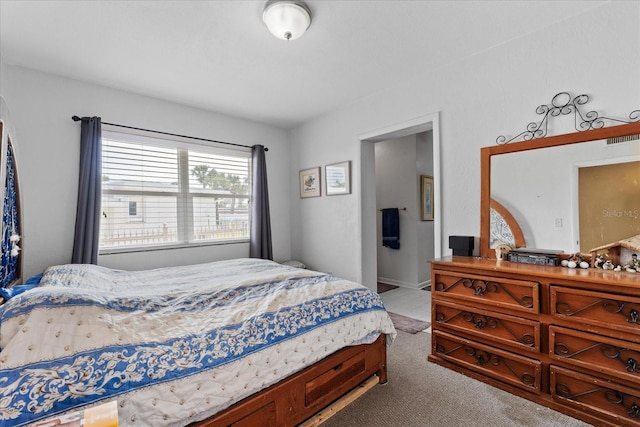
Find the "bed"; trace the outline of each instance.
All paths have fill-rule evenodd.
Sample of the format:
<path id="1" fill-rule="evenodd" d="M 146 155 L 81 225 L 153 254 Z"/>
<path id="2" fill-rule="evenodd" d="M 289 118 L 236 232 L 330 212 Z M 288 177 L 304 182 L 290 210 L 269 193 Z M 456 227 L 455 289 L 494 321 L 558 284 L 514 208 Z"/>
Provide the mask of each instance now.
<path id="1" fill-rule="evenodd" d="M 152 426 L 219 425 L 259 425 L 297 425 L 373 375 L 386 382 L 386 348 L 395 336 L 395 329 L 378 295 L 361 285 L 326 274 L 282 265 L 271 261 L 247 258 L 188 266 L 129 272 L 92 265 L 63 265 L 46 268 L 36 287 L 13 297 L 0 307 L 0 424 L 20 426 L 86 406 L 117 399 L 120 425 Z"/>
<path id="2" fill-rule="evenodd" d="M 54 417 L 116 401 L 120 426 L 291 426 L 324 419 L 322 410 L 345 396 L 356 395 L 377 382 L 386 382 L 386 349 L 395 336 L 395 329 L 378 295 L 361 285 L 326 274 L 258 259 L 240 259 L 143 271 L 121 271 L 93 265 L 54 265 L 23 283 L 22 224 L 17 170 L 13 148 L 13 132 L 5 102 L 0 96 L 0 185 L 4 185 L 2 232 L 0 236 L 0 426 L 35 425 Z"/>

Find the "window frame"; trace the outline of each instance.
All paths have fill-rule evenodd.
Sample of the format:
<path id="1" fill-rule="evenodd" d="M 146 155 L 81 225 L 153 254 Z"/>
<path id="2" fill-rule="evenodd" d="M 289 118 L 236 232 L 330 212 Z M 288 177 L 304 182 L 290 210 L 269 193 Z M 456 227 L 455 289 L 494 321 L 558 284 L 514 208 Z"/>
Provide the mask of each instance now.
<path id="1" fill-rule="evenodd" d="M 118 195 L 129 197 L 134 196 L 142 198 L 146 196 L 164 196 L 176 198 L 176 224 L 177 242 L 152 244 L 100 247 L 98 251 L 99 255 L 103 255 L 189 248 L 247 243 L 250 241 L 251 213 L 252 196 L 251 155 L 250 149 L 246 150 L 215 146 L 181 137 L 169 137 L 153 135 L 143 131 L 137 132 L 126 132 L 102 129 L 102 140 L 106 140 L 165 148 L 177 149 L 178 191 L 158 191 L 106 190 L 101 186 L 101 203 L 105 194 Z M 248 190 L 246 195 L 237 195 L 209 192 L 195 192 L 190 186 L 189 152 L 200 154 L 215 154 L 233 157 L 247 158 L 247 182 Z M 248 232 L 246 237 L 209 240 L 194 240 L 194 232 L 193 201 L 196 197 L 244 200 L 247 206 L 247 226 Z M 137 211 L 139 217 L 144 207 L 138 202 Z M 141 222 L 145 219 L 129 218 L 129 222 Z M 102 230 L 102 215 L 101 215 L 100 226 Z"/>

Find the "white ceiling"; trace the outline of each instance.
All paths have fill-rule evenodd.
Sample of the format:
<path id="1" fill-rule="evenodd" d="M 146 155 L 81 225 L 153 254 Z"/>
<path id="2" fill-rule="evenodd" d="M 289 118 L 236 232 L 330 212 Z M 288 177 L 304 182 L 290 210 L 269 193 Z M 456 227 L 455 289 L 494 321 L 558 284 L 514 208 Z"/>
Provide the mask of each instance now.
<path id="1" fill-rule="evenodd" d="M 607 2 L 600 1 L 307 1 L 314 17 L 310 28 L 300 39 L 288 42 L 272 37 L 260 19 L 264 1 L 43 1 L 0 0 L 0 54 L 6 64 L 21 66 L 288 128 L 292 127 L 396 83 L 423 75 L 442 64 L 451 63 L 578 14 Z"/>

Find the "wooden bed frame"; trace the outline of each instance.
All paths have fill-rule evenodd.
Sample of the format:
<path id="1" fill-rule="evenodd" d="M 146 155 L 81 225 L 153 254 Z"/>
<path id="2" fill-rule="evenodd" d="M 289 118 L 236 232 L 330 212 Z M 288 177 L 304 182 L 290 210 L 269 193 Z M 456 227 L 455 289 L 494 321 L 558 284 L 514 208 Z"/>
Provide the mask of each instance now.
<path id="1" fill-rule="evenodd" d="M 320 424 L 340 409 L 329 408 L 335 403 L 338 407 L 338 399 L 351 393 L 359 396 L 377 383 L 387 383 L 386 335 L 382 334 L 374 343 L 344 348 L 309 367 L 265 389 L 202 421 L 191 424 L 190 427 L 205 427 L 232 426 L 236 427 L 297 426 L 307 420 L 304 426 L 314 426 Z M 327 407 L 327 412 L 319 412 Z"/>
<path id="2" fill-rule="evenodd" d="M 297 426 L 306 421 L 305 426 L 318 425 L 336 412 L 340 403 L 345 406 L 344 399 L 352 401 L 377 384 L 387 382 L 386 334 L 381 334 L 374 343 L 344 348 L 306 368 L 204 420 L 191 424 L 190 427 L 232 426 L 236 427 L 279 426 Z M 3 150 L 0 156 L 4 157 L 5 148 L 10 138 L 4 115 L 5 105 L 0 97 L 0 146 Z M 18 278 L 11 284 L 20 283 L 22 278 L 22 262 L 19 262 Z M 327 407 L 333 407 L 326 412 L 319 412 Z M 0 306 L 5 300 L 0 296 Z M 0 169 L 0 178 L 5 176 Z"/>

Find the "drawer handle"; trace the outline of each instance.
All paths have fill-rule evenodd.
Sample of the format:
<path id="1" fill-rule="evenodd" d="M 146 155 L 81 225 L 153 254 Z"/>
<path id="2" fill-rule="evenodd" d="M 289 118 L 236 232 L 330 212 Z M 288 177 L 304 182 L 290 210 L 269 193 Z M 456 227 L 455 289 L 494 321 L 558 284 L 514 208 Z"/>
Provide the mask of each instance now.
<path id="1" fill-rule="evenodd" d="M 637 403 L 633 403 L 630 405 L 626 402 L 627 398 L 633 397 L 618 391 L 608 390 L 604 393 L 606 398 L 610 403 L 617 404 L 623 406 L 629 416 L 633 418 L 637 418 L 640 417 L 640 407 Z"/>
<path id="2" fill-rule="evenodd" d="M 341 363 L 339 364 L 332 369 L 335 371 L 339 371 L 341 368 L 342 370 L 343 364 L 344 363 Z"/>
<path id="3" fill-rule="evenodd" d="M 577 349 L 570 349 L 569 345 L 561 342 L 556 342 L 554 348 L 554 354 L 569 359 L 574 358 L 598 348 L 604 356 L 610 359 L 616 359 L 624 365 L 627 372 L 634 373 L 640 373 L 640 366 L 634 358 L 630 357 L 625 358 L 625 353 L 637 354 L 637 351 L 627 348 L 623 348 L 603 343 L 593 343 L 585 347 Z"/>
<path id="4" fill-rule="evenodd" d="M 484 297 L 487 292 L 492 293 L 504 292 L 507 295 L 524 308 L 533 308 L 533 297 L 530 295 L 525 295 L 519 298 L 515 295 L 503 284 L 499 282 L 483 280 L 481 279 L 471 279 L 463 278 L 454 283 L 450 288 L 460 283 L 465 287 L 473 290 L 475 296 Z"/>
<path id="5" fill-rule="evenodd" d="M 527 346 L 532 347 L 535 345 L 535 340 L 534 336 L 528 333 L 523 333 L 520 337 L 504 322 L 497 318 L 482 315 L 464 311 L 466 312 L 459 312 L 463 319 L 473 325 L 476 329 L 483 330 L 487 328 L 503 330 L 507 332 L 518 342 Z"/>
<path id="6" fill-rule="evenodd" d="M 509 360 L 497 355 L 481 350 L 476 349 L 472 347 L 465 347 L 464 351 L 467 355 L 475 358 L 476 364 L 482 367 L 488 364 L 490 364 L 497 367 L 501 365 L 505 367 L 523 384 L 531 387 L 535 387 L 536 381 L 536 377 L 530 373 L 526 372 L 519 373 L 509 362 Z"/>
<path id="7" fill-rule="evenodd" d="M 485 280 L 481 279 L 464 278 L 460 278 L 450 284 L 439 281 L 436 282 L 435 289 L 438 292 L 448 292 L 460 285 L 461 285 L 473 292 L 474 296 L 483 297 L 486 295 L 493 293 L 503 292 L 521 306 L 527 308 L 534 308 L 534 299 L 533 295 L 524 295 L 520 297 L 514 294 L 503 284 L 499 282 Z M 533 288 L 529 290 L 533 293 Z"/>
<path id="8" fill-rule="evenodd" d="M 630 417 L 635 418 L 640 417 L 640 407 L 637 403 L 628 404 L 628 400 L 634 397 L 615 390 L 597 386 L 594 388 L 588 389 L 572 395 L 572 393 L 568 384 L 564 383 L 556 383 L 556 394 L 561 397 L 571 400 L 580 401 L 580 398 L 592 394 L 597 394 L 602 393 L 607 401 L 612 404 L 621 405 Z"/>
<path id="9" fill-rule="evenodd" d="M 600 305 L 609 313 L 625 315 L 627 322 L 635 324 L 640 324 L 640 314 L 637 310 L 632 308 L 626 316 L 624 312 L 625 305 L 628 303 L 604 299 L 598 299 L 591 303 L 580 307 L 574 310 L 568 302 L 557 302 L 555 310 L 558 315 L 571 316 L 577 315 L 587 310 Z"/>

